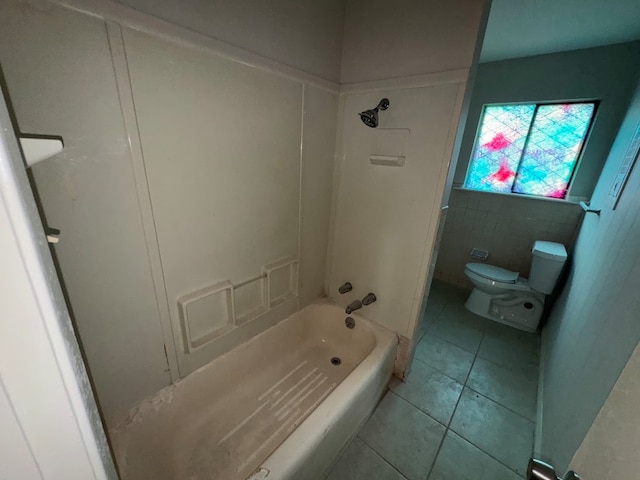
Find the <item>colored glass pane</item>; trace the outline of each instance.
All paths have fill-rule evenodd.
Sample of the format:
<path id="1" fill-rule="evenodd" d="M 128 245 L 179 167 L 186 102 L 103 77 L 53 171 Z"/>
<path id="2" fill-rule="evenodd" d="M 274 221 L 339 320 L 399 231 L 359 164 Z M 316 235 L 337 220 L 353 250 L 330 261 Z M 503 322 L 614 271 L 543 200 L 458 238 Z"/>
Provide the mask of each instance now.
<path id="1" fill-rule="evenodd" d="M 550 105 L 539 106 L 528 139 L 513 188 L 513 192 L 556 198 L 565 198 L 568 185 L 578 158 L 594 112 L 594 103 L 589 103 L 576 104 Z"/>
<path id="2" fill-rule="evenodd" d="M 465 187 L 471 189 L 507 193 L 511 192 L 512 187 L 535 109 L 535 105 L 503 105 L 485 107 L 480 130 L 465 183 Z"/>
<path id="3" fill-rule="evenodd" d="M 516 193 L 564 199 L 595 110 L 595 103 L 568 103 L 551 105 L 538 105 L 534 104 L 487 106 L 484 110 L 479 133 L 476 142 L 465 182 L 465 188 L 501 193 Z"/>

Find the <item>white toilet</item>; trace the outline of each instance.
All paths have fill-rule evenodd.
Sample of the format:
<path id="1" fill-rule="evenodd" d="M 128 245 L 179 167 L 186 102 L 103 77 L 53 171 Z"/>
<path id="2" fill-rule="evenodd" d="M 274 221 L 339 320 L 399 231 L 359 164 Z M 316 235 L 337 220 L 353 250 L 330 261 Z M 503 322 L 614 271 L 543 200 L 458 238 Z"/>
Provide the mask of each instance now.
<path id="1" fill-rule="evenodd" d="M 474 288 L 464 306 L 473 313 L 522 330 L 531 332 L 536 331 L 542 314 L 545 298 L 553 290 L 567 258 L 567 253 L 563 244 L 545 241 L 536 241 L 532 250 L 533 255 L 529 279 L 520 277 L 518 272 L 514 272 L 492 265 L 480 263 L 467 263 L 464 272 L 473 284 Z"/>

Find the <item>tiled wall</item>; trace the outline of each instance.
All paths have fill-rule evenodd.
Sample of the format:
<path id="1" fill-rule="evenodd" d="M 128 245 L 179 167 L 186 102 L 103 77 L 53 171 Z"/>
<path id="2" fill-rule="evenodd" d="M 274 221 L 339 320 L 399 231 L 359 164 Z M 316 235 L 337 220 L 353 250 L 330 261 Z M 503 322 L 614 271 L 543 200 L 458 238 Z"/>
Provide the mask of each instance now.
<path id="1" fill-rule="evenodd" d="M 535 240 L 553 241 L 562 243 L 569 249 L 573 243 L 576 230 L 582 218 L 583 212 L 579 205 L 575 204 L 505 195 L 454 189 L 451 193 L 448 212 L 435 270 L 435 277 L 448 283 L 470 288 L 471 285 L 464 274 L 464 265 L 469 262 L 479 262 L 471 258 L 470 251 L 475 247 L 490 251 L 487 263 L 520 272 L 521 276 L 528 277 L 531 260 L 531 250 Z"/>

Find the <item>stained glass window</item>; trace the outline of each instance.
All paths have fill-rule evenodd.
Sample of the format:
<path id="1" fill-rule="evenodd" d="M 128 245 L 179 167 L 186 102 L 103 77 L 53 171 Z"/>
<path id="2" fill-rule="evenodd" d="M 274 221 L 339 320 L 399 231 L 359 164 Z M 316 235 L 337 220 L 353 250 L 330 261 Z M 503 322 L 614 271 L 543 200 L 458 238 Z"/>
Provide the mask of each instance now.
<path id="1" fill-rule="evenodd" d="M 478 135 L 465 182 L 465 188 L 502 193 L 516 193 L 564 199 L 596 107 L 594 102 L 583 103 L 501 105 L 485 106 Z"/>

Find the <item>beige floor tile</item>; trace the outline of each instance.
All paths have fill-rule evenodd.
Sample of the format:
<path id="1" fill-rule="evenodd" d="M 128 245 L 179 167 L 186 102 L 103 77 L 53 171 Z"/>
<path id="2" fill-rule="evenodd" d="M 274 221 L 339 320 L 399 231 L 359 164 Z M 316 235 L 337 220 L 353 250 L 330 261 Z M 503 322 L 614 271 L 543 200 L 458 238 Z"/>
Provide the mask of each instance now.
<path id="1" fill-rule="evenodd" d="M 523 416 L 532 421 L 536 420 L 538 368 L 529 366 L 513 365 L 509 367 L 502 366 L 478 357 L 475 362 L 467 382 L 467 386 Z"/>
<path id="2" fill-rule="evenodd" d="M 403 476 L 370 448 L 361 441 L 356 438 L 347 449 L 330 473 L 325 480 L 406 480 Z"/>
<path id="3" fill-rule="evenodd" d="M 491 332 L 485 332 L 483 339 L 478 352 L 479 357 L 507 367 L 517 365 L 537 368 L 539 364 L 539 345 L 534 341 L 527 337 L 518 337 L 517 334 L 511 335 L 496 335 Z"/>
<path id="4" fill-rule="evenodd" d="M 521 480 L 520 476 L 484 452 L 451 431 L 448 431 L 430 476 L 428 480 Z"/>
<path id="5" fill-rule="evenodd" d="M 432 334 L 449 342 L 474 354 L 477 352 L 483 337 L 483 332 L 478 324 L 478 327 L 470 326 L 467 322 L 459 321 L 455 316 L 445 316 L 446 309 L 441 316 L 437 319 L 428 331 L 429 334 Z"/>
<path id="6" fill-rule="evenodd" d="M 404 382 L 394 377 L 390 385 L 392 391 L 420 409 L 444 425 L 448 425 L 463 388 L 461 384 L 425 364 L 419 360 L 415 360 L 412 366 L 411 371 Z"/>
<path id="7" fill-rule="evenodd" d="M 475 355 L 459 347 L 436 336 L 427 333 L 416 346 L 415 357 L 430 366 L 446 374 L 460 383 L 464 383 L 471 368 Z"/>
<path id="8" fill-rule="evenodd" d="M 521 475 L 526 471 L 527 462 L 532 455 L 534 424 L 525 418 L 473 391 L 465 388 L 453 417 L 450 428 L 459 435 Z"/>
<path id="9" fill-rule="evenodd" d="M 445 432 L 445 428 L 427 415 L 398 396 L 389 391 L 358 436 L 364 442 L 394 467 L 410 480 L 425 480 L 432 465 Z"/>

